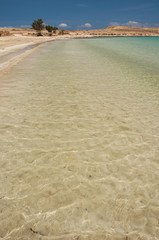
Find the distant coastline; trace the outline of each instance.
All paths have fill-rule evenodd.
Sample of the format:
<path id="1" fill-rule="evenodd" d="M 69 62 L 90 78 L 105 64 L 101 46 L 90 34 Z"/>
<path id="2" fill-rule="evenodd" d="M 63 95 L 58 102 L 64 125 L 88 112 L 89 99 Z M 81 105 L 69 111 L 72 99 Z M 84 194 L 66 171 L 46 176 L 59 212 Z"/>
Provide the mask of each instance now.
<path id="1" fill-rule="evenodd" d="M 153 28 L 141 28 L 133 27 L 115 26 L 111 26 L 105 29 L 82 30 L 64 30 L 62 36 L 61 34 L 61 30 L 57 30 L 56 33 L 51 36 L 53 38 L 58 36 L 76 37 L 96 37 L 107 36 L 109 37 L 114 36 L 112 37 L 119 36 L 159 36 L 159 27 Z M 19 36 L 36 37 L 37 34 L 35 30 L 33 29 L 12 28 L 11 28 L 0 28 L 0 37 L 9 36 Z M 49 34 L 46 30 L 42 30 L 42 35 L 46 37 L 50 37 Z"/>

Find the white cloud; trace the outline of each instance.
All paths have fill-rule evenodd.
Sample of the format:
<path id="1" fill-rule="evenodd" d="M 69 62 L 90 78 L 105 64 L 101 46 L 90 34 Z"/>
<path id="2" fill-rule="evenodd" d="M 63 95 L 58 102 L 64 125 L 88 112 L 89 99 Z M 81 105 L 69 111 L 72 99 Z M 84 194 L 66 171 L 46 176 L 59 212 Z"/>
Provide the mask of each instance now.
<path id="1" fill-rule="evenodd" d="M 89 23 L 85 23 L 84 26 L 88 28 L 92 27 L 93 26 Z"/>
<path id="2" fill-rule="evenodd" d="M 136 27 L 152 27 L 152 26 L 146 23 L 142 23 L 135 21 L 132 20 L 124 23 L 115 22 L 111 22 L 110 21 L 109 26 L 121 26 Z"/>
<path id="3" fill-rule="evenodd" d="M 80 29 L 91 28 L 93 26 L 89 23 L 86 23 L 82 25 L 78 25 L 77 28 Z"/>
<path id="4" fill-rule="evenodd" d="M 64 28 L 69 26 L 65 23 L 61 23 L 60 25 L 59 23 L 59 27 L 64 27 Z"/>
<path id="5" fill-rule="evenodd" d="M 31 28 L 31 25 L 21 25 L 20 28 Z"/>
<path id="6" fill-rule="evenodd" d="M 3 26 L 5 27 L 1 27 L 4 28 L 17 28 L 13 26 Z"/>
<path id="7" fill-rule="evenodd" d="M 110 21 L 109 26 L 120 26 L 120 23 L 118 22 L 111 22 Z"/>
<path id="8" fill-rule="evenodd" d="M 124 25 L 126 26 L 133 27 L 141 27 L 144 25 L 140 23 L 135 21 L 129 21 L 127 22 L 121 25 L 125 26 Z"/>

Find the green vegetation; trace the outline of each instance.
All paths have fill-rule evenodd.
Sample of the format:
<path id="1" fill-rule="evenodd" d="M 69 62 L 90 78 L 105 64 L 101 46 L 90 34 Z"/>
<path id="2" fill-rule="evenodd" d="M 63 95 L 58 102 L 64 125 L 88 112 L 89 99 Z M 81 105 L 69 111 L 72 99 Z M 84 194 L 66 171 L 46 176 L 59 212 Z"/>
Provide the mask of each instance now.
<path id="1" fill-rule="evenodd" d="M 65 34 L 64 29 L 62 29 L 61 31 L 60 29 L 59 35 L 61 35 Z"/>
<path id="2" fill-rule="evenodd" d="M 42 19 L 40 18 L 41 19 L 34 20 L 34 22 L 32 24 L 32 28 L 36 30 L 37 32 L 37 36 L 42 36 L 41 31 L 42 30 L 45 28 L 45 25 Z"/>
<path id="3" fill-rule="evenodd" d="M 56 29 L 57 30 L 59 29 L 57 27 L 53 27 L 53 33 L 57 34 L 56 33 Z"/>
<path id="4" fill-rule="evenodd" d="M 48 32 L 50 36 L 52 36 L 52 32 L 55 33 L 57 32 L 55 31 L 59 29 L 56 27 L 54 27 L 50 25 L 45 25 L 42 19 L 40 18 L 38 19 L 33 21 L 32 26 L 32 28 L 36 30 L 37 32 L 37 36 L 42 36 L 42 35 L 41 31 L 45 28 Z"/>
<path id="5" fill-rule="evenodd" d="M 50 37 L 52 34 L 52 30 L 54 34 L 55 33 L 57 32 L 55 31 L 59 29 L 56 27 L 52 27 L 51 25 L 47 25 L 45 26 L 46 30 L 50 33 Z"/>
<path id="6" fill-rule="evenodd" d="M 46 30 L 50 33 L 50 37 L 52 35 L 53 27 L 51 25 L 47 25 L 45 26 Z"/>

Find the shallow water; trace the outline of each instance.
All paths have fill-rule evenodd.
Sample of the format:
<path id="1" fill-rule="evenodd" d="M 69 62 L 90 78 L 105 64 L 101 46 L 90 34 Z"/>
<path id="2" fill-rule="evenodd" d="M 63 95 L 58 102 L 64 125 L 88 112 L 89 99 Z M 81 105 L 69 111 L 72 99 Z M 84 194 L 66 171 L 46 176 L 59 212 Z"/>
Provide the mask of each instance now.
<path id="1" fill-rule="evenodd" d="M 112 38 L 77 40 L 66 40 L 49 43 L 38 49 L 1 77 L 0 86 L 0 159 L 0 238 L 5 239 L 58 239 L 99 240 L 103 239 L 124 240 L 132 239 L 157 240 L 159 236 L 159 180 L 159 163 L 158 159 L 159 151 L 159 105 L 158 96 L 159 70 L 158 66 L 159 60 L 159 38 L 145 38 Z"/>
<path id="2" fill-rule="evenodd" d="M 4 53 L 2 49 L 2 52 L 0 54 L 0 68 L 7 64 L 7 62 L 9 66 L 9 62 L 12 61 L 13 61 L 13 63 L 15 62 L 17 57 L 21 57 L 22 55 L 30 50 L 32 50 L 40 45 L 40 43 L 34 44 L 36 43 L 32 44 L 28 46 L 19 49 L 15 48 L 14 50 L 14 48 L 9 50 L 10 51 L 4 51 Z"/>

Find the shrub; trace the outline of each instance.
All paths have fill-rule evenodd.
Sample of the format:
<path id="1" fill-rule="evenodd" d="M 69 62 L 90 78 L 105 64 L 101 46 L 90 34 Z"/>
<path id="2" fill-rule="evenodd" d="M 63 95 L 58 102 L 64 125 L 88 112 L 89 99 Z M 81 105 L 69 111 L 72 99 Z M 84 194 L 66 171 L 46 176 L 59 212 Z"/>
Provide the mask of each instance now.
<path id="1" fill-rule="evenodd" d="M 59 31 L 59 35 L 61 35 L 65 34 L 63 29 Z"/>
<path id="2" fill-rule="evenodd" d="M 59 29 L 57 27 L 53 27 L 53 33 L 57 34 L 56 33 L 56 29 L 57 30 Z"/>
<path id="3" fill-rule="evenodd" d="M 41 31 L 42 30 L 45 28 L 45 25 L 42 19 L 36 19 L 38 20 L 34 20 L 34 22 L 32 24 L 32 28 L 36 30 L 37 32 L 37 36 L 42 36 Z"/>
<path id="4" fill-rule="evenodd" d="M 46 25 L 45 27 L 47 31 L 51 33 L 53 31 L 53 27 L 50 25 Z"/>

